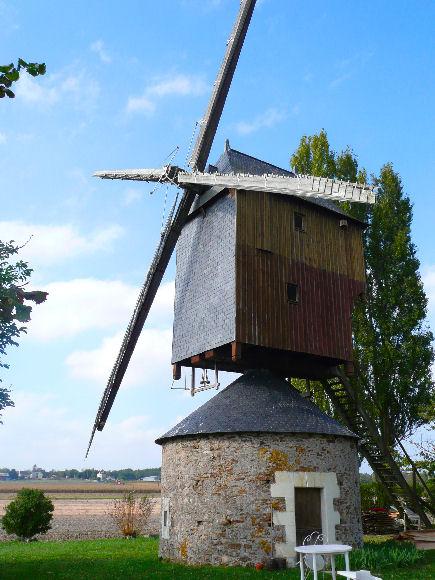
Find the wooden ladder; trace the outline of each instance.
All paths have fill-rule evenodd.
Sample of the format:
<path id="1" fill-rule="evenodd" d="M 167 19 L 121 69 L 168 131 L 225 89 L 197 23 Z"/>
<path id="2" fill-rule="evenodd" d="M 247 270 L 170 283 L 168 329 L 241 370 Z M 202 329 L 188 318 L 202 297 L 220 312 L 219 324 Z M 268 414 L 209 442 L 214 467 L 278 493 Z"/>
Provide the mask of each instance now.
<path id="1" fill-rule="evenodd" d="M 359 446 L 360 450 L 392 501 L 397 507 L 403 507 L 403 502 L 420 516 L 422 523 L 427 527 L 431 527 L 431 522 L 427 516 L 427 512 L 435 513 L 434 505 L 422 499 L 407 482 L 391 452 L 383 442 L 375 423 L 368 413 L 364 410 L 359 402 L 358 398 L 347 377 L 340 371 L 338 378 L 322 381 L 323 386 L 337 413 L 348 428 L 360 438 Z M 418 473 L 417 469 L 411 458 L 407 457 L 431 498 L 431 494 L 424 481 Z"/>

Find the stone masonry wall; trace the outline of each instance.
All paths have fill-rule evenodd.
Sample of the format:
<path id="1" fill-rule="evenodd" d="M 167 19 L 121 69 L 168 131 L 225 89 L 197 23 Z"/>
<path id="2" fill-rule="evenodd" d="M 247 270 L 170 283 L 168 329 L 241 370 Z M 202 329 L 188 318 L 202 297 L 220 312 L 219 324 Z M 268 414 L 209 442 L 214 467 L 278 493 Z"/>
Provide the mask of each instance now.
<path id="1" fill-rule="evenodd" d="M 284 510 L 283 500 L 271 498 L 271 486 L 276 471 L 335 472 L 340 490 L 340 498 L 334 501 L 334 508 L 340 513 L 341 522 L 336 527 L 336 540 L 356 546 L 362 543 L 357 453 L 355 440 L 346 437 L 296 434 L 266 434 L 244 434 L 212 435 L 174 439 L 163 444 L 162 479 L 162 499 L 167 498 L 169 505 L 169 539 L 160 540 L 160 556 L 175 561 L 183 561 L 190 564 L 243 565 L 249 566 L 275 556 L 274 545 L 285 541 L 285 530 L 283 526 L 272 526 L 272 510 Z"/>

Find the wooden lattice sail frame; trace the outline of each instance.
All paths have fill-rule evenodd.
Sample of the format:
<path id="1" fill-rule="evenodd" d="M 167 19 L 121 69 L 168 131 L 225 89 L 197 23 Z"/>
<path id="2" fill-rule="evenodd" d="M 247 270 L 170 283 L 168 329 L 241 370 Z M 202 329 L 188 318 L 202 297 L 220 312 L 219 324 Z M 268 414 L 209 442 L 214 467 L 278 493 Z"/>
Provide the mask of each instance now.
<path id="1" fill-rule="evenodd" d="M 348 182 L 339 180 L 306 175 L 286 176 L 265 174 L 261 176 L 245 174 L 231 174 L 196 172 L 191 173 L 185 172 L 174 166 L 167 166 L 160 169 L 139 169 L 98 171 L 94 175 L 103 179 L 114 179 L 166 183 L 190 189 L 199 194 L 208 189 L 215 186 L 289 195 L 306 198 L 319 198 L 342 202 L 347 201 L 368 204 L 374 204 L 376 200 L 376 188 L 365 184 Z"/>

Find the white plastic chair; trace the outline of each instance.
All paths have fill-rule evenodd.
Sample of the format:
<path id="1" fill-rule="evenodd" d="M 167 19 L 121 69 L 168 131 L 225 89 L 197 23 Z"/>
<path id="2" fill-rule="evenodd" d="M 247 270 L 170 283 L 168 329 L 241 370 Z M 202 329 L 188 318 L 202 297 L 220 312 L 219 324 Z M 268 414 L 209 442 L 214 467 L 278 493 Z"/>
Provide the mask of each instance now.
<path id="1" fill-rule="evenodd" d="M 405 530 L 406 532 L 406 519 L 408 519 L 411 524 L 413 524 L 417 525 L 419 531 L 421 528 L 421 520 L 420 516 L 407 507 L 404 507 L 404 512 Z"/>
<path id="2" fill-rule="evenodd" d="M 353 580 L 382 580 L 381 578 L 373 576 L 369 571 L 365 570 L 361 570 L 359 571 L 337 571 L 337 574 L 345 577 L 346 578 Z"/>

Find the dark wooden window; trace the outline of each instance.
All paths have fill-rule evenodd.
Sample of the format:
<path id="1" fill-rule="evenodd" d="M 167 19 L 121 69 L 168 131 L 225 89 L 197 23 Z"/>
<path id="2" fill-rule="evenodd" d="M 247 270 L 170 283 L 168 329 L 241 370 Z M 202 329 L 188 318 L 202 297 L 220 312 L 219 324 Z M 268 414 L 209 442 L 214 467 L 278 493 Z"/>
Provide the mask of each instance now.
<path id="1" fill-rule="evenodd" d="M 288 283 L 287 286 L 287 297 L 289 302 L 294 304 L 298 303 L 299 299 L 299 289 L 297 284 L 292 283 Z"/>
<path id="2" fill-rule="evenodd" d="M 321 510 L 321 488 L 299 488 L 295 487 L 295 503 L 296 537 L 297 545 L 302 545 L 304 539 L 309 535 L 314 532 L 322 533 Z"/>
<path id="3" fill-rule="evenodd" d="M 304 231 L 304 215 L 296 212 L 294 214 L 294 224 L 295 230 L 302 231 Z"/>

